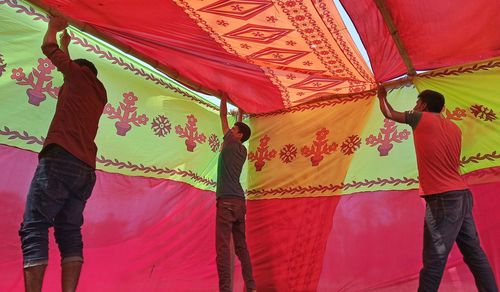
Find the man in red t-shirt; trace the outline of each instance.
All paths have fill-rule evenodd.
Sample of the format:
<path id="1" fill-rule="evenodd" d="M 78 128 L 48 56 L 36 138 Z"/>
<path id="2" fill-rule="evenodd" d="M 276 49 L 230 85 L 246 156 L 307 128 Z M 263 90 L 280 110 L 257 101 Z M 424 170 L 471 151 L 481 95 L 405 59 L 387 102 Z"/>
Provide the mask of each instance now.
<path id="1" fill-rule="evenodd" d="M 94 142 L 100 118 L 107 100 L 105 88 L 97 78 L 97 70 L 91 62 L 83 59 L 71 60 L 68 51 L 70 38 L 65 30 L 62 36 L 60 49 L 57 43 L 56 34 L 67 27 L 67 22 L 59 17 L 51 17 L 41 50 L 64 75 L 64 82 L 59 92 L 55 113 L 42 149 L 39 155 L 39 162 L 28 193 L 24 215 L 19 233 L 23 252 L 24 277 L 26 291 L 41 291 L 44 274 L 48 261 L 48 229 L 53 226 L 55 230 L 54 234 L 61 254 L 62 291 L 75 291 L 83 262 L 83 245 L 81 231 L 84 207 L 92 192 L 95 182 L 95 161 L 97 148 Z"/>
<path id="2" fill-rule="evenodd" d="M 461 131 L 458 127 L 440 114 L 444 106 L 444 95 L 431 90 L 426 90 L 420 93 L 414 109 L 403 113 L 395 111 L 387 101 L 385 87 L 379 86 L 378 96 L 382 113 L 387 118 L 397 122 L 409 124 L 413 130 L 420 186 L 419 194 L 426 200 L 426 209 L 424 227 L 423 267 L 420 272 L 419 291 L 437 291 L 444 271 L 449 253 L 455 241 L 464 257 L 465 262 L 473 273 L 478 291 L 498 291 L 494 275 L 487 258 L 480 245 L 472 213 L 472 195 L 460 173 Z"/>

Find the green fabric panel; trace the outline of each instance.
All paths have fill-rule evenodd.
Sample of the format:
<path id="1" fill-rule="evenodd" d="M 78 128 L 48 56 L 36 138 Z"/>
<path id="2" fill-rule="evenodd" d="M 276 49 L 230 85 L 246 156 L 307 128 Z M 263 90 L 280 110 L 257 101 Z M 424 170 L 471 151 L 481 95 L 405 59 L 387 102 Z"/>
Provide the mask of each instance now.
<path id="1" fill-rule="evenodd" d="M 213 190 L 215 185 L 218 150 L 222 137 L 219 116 L 215 106 L 206 106 L 203 98 L 148 68 L 128 55 L 124 54 L 105 43 L 75 29 L 71 28 L 72 42 L 69 49 L 72 58 L 86 58 L 93 62 L 98 69 L 100 79 L 106 87 L 109 102 L 101 118 L 96 143 L 98 147 L 97 168 L 105 171 L 131 175 L 165 178 L 186 182 L 199 188 Z M 57 70 L 43 71 L 38 70 L 39 62 L 45 58 L 40 49 L 42 39 L 47 27 L 44 14 L 37 11 L 17 12 L 20 5 L 29 6 L 20 2 L 17 7 L 12 7 L 12 3 L 0 4 L 0 32 L 2 36 L 0 50 L 2 61 L 0 69 L 0 97 L 2 105 L 0 109 L 0 143 L 39 152 L 43 138 L 46 134 L 52 118 L 57 100 L 54 88 L 62 85 L 62 75 Z M 193 132 L 195 126 L 199 135 L 190 141 L 186 142 Z M 29 104 L 28 92 L 35 96 Z M 46 97 L 41 101 L 35 99 L 37 95 Z M 131 100 L 128 106 L 124 101 L 125 97 Z M 31 72 L 33 80 L 28 80 Z M 117 112 L 121 102 L 122 108 Z M 26 83 L 32 81 L 32 86 Z M 192 123 L 189 127 L 188 120 Z"/>

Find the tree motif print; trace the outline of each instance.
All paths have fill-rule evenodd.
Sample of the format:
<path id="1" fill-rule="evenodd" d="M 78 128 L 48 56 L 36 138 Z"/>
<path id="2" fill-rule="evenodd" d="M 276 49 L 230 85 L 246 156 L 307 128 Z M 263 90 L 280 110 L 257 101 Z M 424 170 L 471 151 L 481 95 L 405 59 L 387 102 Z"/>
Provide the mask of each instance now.
<path id="1" fill-rule="evenodd" d="M 105 106 L 104 110 L 104 114 L 108 116 L 109 119 L 115 119 L 119 120 L 114 124 L 117 130 L 116 134 L 121 136 L 125 136 L 132 126 L 132 124 L 138 127 L 142 125 L 146 125 L 149 119 L 145 114 L 137 115 L 137 108 L 135 105 L 138 99 L 133 92 L 128 92 L 123 94 L 123 101 L 115 108 L 109 103 Z"/>
<path id="2" fill-rule="evenodd" d="M 249 161 L 253 162 L 255 161 L 254 165 L 256 169 L 256 171 L 261 171 L 266 161 L 270 161 L 276 156 L 277 152 L 277 151 L 273 149 L 269 149 L 269 145 L 268 144 L 270 140 L 270 137 L 266 134 L 260 138 L 260 143 L 255 152 L 250 152 L 248 156 L 249 160 Z"/>
<path id="3" fill-rule="evenodd" d="M 380 128 L 379 132 L 377 136 L 371 135 L 366 139 L 366 144 L 372 147 L 379 145 L 377 149 L 379 150 L 380 156 L 387 156 L 393 147 L 393 142 L 397 143 L 401 143 L 403 140 L 407 140 L 410 134 L 410 132 L 406 129 L 400 132 L 397 130 L 397 126 L 395 122 L 389 119 L 384 119 L 384 127 Z"/>
<path id="4" fill-rule="evenodd" d="M 305 146 L 301 148 L 301 154 L 306 157 L 311 157 L 310 159 L 313 166 L 318 166 L 323 159 L 325 155 L 328 155 L 332 153 L 337 149 L 338 145 L 334 142 L 328 144 L 327 134 L 328 135 L 330 130 L 323 128 L 316 132 L 316 138 L 311 146 Z"/>
<path id="5" fill-rule="evenodd" d="M 38 107 L 46 98 L 46 94 L 56 99 L 59 89 L 59 88 L 53 86 L 52 81 L 53 77 L 50 75 L 55 68 L 48 58 L 39 58 L 37 68 L 33 68 L 27 77 L 22 68 L 18 68 L 12 69 L 11 79 L 15 80 L 16 84 L 30 87 L 26 90 L 28 97 L 28 103 Z"/>
<path id="6" fill-rule="evenodd" d="M 467 115 L 466 109 L 465 109 L 457 107 L 452 111 L 451 111 L 448 109 L 445 110 L 445 118 L 449 120 L 462 121 Z"/>
<path id="7" fill-rule="evenodd" d="M 180 138 L 186 138 L 185 143 L 188 151 L 193 152 L 198 142 L 200 145 L 206 141 L 206 136 L 202 133 L 198 133 L 197 121 L 196 117 L 192 114 L 187 116 L 187 121 L 184 127 L 178 124 L 175 128 L 176 132 Z"/>
<path id="8" fill-rule="evenodd" d="M 479 105 L 475 104 L 477 105 L 472 105 L 470 108 L 471 113 L 477 118 L 486 121 L 492 121 L 497 119 L 495 112 L 491 109 L 482 105 Z"/>

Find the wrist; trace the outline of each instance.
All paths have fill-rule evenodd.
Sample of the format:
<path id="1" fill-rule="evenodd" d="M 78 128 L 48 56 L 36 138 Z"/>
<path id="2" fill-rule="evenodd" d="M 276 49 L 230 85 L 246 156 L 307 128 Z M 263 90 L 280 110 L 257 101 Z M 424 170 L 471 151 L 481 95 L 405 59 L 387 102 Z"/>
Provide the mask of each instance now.
<path id="1" fill-rule="evenodd" d="M 50 33 L 57 34 L 58 30 L 54 27 L 50 25 L 48 27 L 48 32 Z"/>

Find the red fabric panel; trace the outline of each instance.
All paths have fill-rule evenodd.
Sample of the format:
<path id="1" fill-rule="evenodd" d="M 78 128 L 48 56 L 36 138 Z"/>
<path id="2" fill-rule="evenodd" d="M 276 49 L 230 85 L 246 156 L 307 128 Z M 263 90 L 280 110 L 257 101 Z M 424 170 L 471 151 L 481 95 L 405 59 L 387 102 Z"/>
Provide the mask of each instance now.
<path id="1" fill-rule="evenodd" d="M 192 20 L 187 16 L 185 12 L 172 1 L 150 1 L 146 2 L 134 1 L 73 1 L 49 0 L 44 2 L 73 18 L 83 21 L 91 25 L 109 38 L 122 43 L 156 60 L 160 63 L 177 71 L 180 75 L 203 85 L 213 90 L 228 92 L 230 97 L 246 112 L 256 113 L 273 111 L 284 108 L 279 91 L 270 81 L 259 67 L 247 63 L 238 57 L 227 52 L 208 35 Z"/>
<path id="2" fill-rule="evenodd" d="M 187 184 L 173 181 L 127 176 L 98 172 L 96 187 L 85 209 L 85 223 L 83 229 L 85 262 L 78 291 L 215 291 L 219 288 L 215 261 L 215 193 L 198 190 Z M 0 284 L 0 291 L 23 291 L 22 270 L 22 257 L 19 238 L 17 234 L 22 217 L 26 195 L 37 163 L 36 153 L 0 145 L 0 161 L 2 168 L 0 179 L 0 235 L 0 269 L 2 273 Z M 46 274 L 44 291 L 60 291 L 60 259 L 54 238 L 51 233 L 49 265 Z M 241 292 L 243 285 L 240 273 L 237 269 L 234 284 Z"/>
<path id="3" fill-rule="evenodd" d="M 418 274 L 421 267 L 421 257 L 423 237 L 423 226 L 425 207 L 425 201 L 418 196 L 416 190 L 410 191 L 374 192 L 363 194 L 343 196 L 338 205 L 333 220 L 333 226 L 329 236 L 318 291 L 358 291 L 362 290 L 399 291 L 416 291 L 418 284 Z M 474 216 L 482 244 L 493 267 L 497 280 L 500 281 L 500 250 L 498 246 L 500 239 L 500 228 L 498 228 L 498 211 L 500 207 L 500 197 L 498 193 L 500 182 L 471 187 L 474 197 Z M 447 267 L 439 291 L 472 291 L 476 290 L 472 275 L 462 260 L 462 256 L 455 245 L 449 258 Z"/>
<path id="4" fill-rule="evenodd" d="M 399 34 L 416 70 L 427 70 L 466 63 L 494 57 L 500 55 L 500 36 L 497 32 L 500 22 L 498 15 L 500 8 L 500 1 L 480 0 L 475 1 L 463 0 L 451 1 L 411 0 L 405 1 L 387 0 L 386 2 Z M 395 58 L 395 45 L 373 0 L 340 0 L 353 21 L 368 52 L 377 81 L 385 81 L 405 73 L 406 69 L 400 57 Z"/>
<path id="5" fill-rule="evenodd" d="M 328 236 L 331 228 L 333 214 L 340 198 L 339 196 L 331 197 L 247 201 L 248 210 L 247 221 L 247 238 L 252 260 L 258 291 L 315 291 L 318 283 Z"/>
<path id="6" fill-rule="evenodd" d="M 348 0 L 339 0 L 351 19 L 360 37 L 367 52 L 376 81 L 386 81 L 403 74 L 407 71 L 403 61 L 395 44 L 384 22 L 382 15 L 378 12 L 378 8 L 373 0 L 358 0 L 354 1 Z"/>

